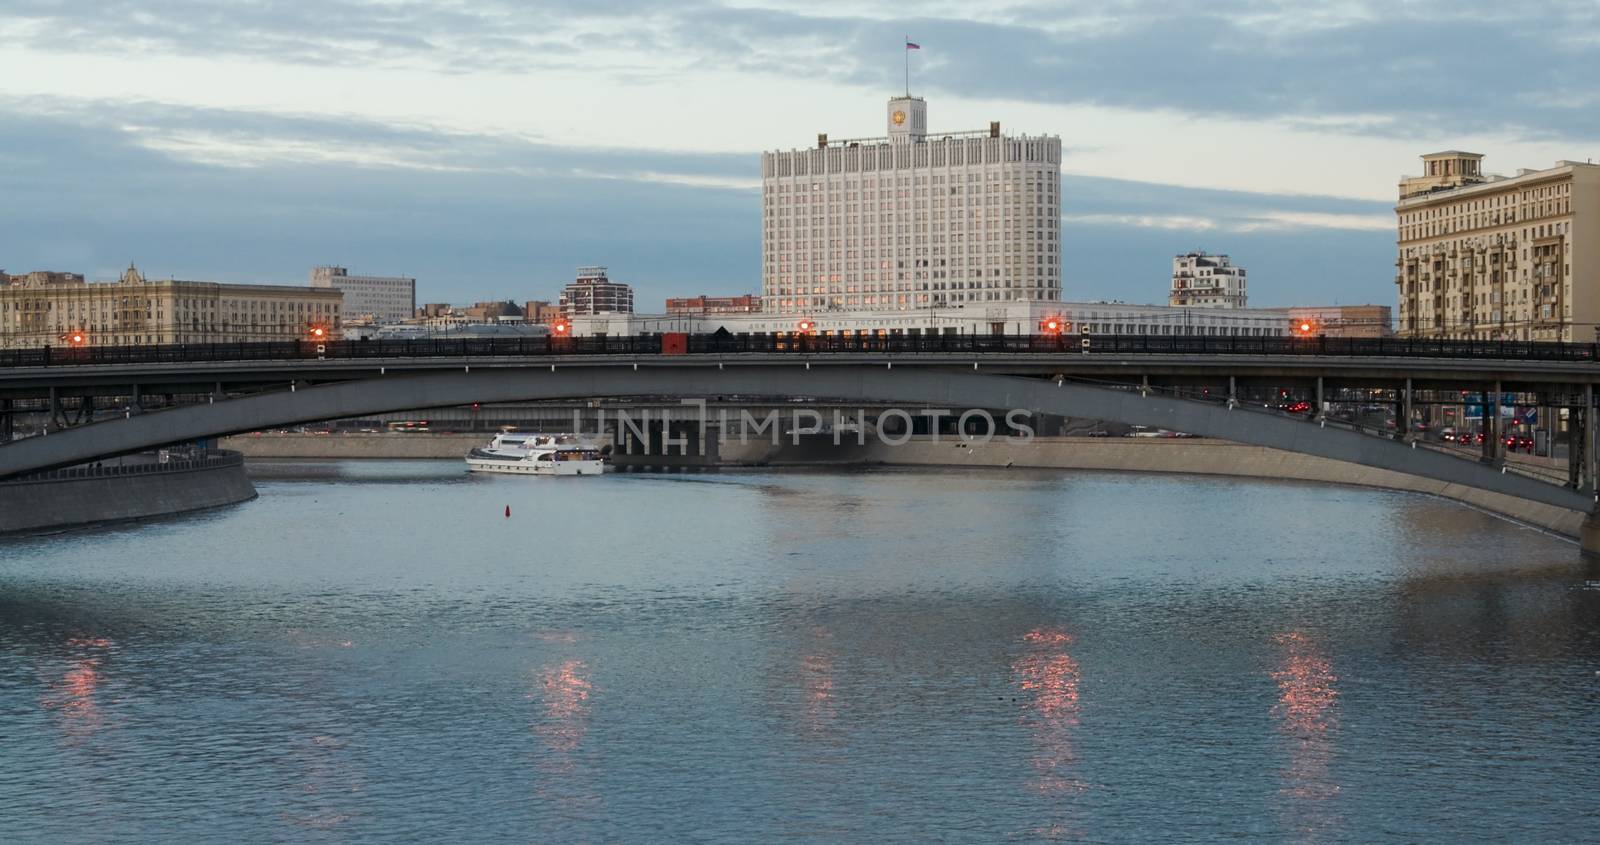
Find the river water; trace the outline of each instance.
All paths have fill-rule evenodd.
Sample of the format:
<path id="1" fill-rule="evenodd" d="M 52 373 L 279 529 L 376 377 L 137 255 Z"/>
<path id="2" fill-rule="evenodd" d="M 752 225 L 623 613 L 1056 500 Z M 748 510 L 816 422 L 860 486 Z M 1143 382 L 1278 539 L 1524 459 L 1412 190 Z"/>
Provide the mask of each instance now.
<path id="1" fill-rule="evenodd" d="M 1373 490 L 1194 477 L 944 470 L 626 475 L 579 479 L 468 477 L 457 462 L 350 462 L 258 466 L 259 500 L 212 513 L 0 543 L 0 842 L 227 839 L 241 841 L 783 842 L 1240 841 L 1339 842 L 1594 841 L 1600 834 L 1600 593 L 1574 545 L 1442 500 Z"/>

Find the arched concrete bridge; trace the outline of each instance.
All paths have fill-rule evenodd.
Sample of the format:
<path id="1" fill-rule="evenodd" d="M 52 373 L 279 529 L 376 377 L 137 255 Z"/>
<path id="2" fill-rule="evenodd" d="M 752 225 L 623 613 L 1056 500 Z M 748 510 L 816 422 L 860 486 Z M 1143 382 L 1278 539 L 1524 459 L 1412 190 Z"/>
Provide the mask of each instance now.
<path id="1" fill-rule="evenodd" d="M 953 408 L 1023 409 L 1034 412 L 1180 430 L 1203 436 L 1298 452 L 1485 490 L 1572 511 L 1590 512 L 1594 500 L 1585 493 L 1505 472 L 1494 467 L 1390 440 L 1295 419 L 1132 390 L 1097 387 L 1060 379 L 942 366 L 892 366 L 896 362 L 831 361 L 817 365 L 792 359 L 767 365 L 654 357 L 642 360 L 437 369 L 371 373 L 366 377 L 228 398 L 59 431 L 0 446 L 0 477 L 61 466 L 168 444 L 329 419 L 448 405 L 594 397 L 770 395 L 806 396 L 871 403 L 895 402 Z"/>

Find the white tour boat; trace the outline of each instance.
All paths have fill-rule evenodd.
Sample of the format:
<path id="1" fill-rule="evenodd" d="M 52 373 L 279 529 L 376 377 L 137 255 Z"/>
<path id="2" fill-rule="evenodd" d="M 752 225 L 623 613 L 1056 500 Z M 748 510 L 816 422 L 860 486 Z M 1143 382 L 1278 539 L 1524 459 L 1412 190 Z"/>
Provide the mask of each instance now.
<path id="1" fill-rule="evenodd" d="M 575 476 L 603 474 L 605 463 L 599 448 L 575 434 L 544 434 L 517 432 L 501 432 L 485 447 L 472 449 L 466 457 L 469 471 L 535 475 Z"/>

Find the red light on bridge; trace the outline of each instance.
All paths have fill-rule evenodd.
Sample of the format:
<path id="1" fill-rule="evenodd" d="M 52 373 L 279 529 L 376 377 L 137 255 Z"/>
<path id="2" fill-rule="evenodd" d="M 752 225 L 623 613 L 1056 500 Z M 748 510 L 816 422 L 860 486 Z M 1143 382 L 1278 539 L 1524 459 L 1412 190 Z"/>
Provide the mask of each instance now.
<path id="1" fill-rule="evenodd" d="M 815 323 L 810 320 L 800 320 L 797 326 L 799 333 L 809 334 L 815 332 Z"/>
<path id="2" fill-rule="evenodd" d="M 570 330 L 570 325 L 564 321 L 557 321 L 551 325 L 551 330 L 554 335 L 561 336 L 566 336 Z"/>
<path id="3" fill-rule="evenodd" d="M 1317 329 L 1317 325 L 1312 320 L 1302 320 L 1292 326 L 1293 331 L 1297 336 L 1306 337 L 1311 336 Z"/>
<path id="4" fill-rule="evenodd" d="M 1065 321 L 1058 317 L 1049 317 L 1040 322 L 1040 330 L 1045 334 L 1052 335 L 1058 335 L 1068 330 L 1069 326 Z"/>
<path id="5" fill-rule="evenodd" d="M 328 332 L 325 327 L 318 325 L 314 325 L 308 328 L 308 335 L 311 340 L 316 341 L 322 341 L 327 340 Z"/>

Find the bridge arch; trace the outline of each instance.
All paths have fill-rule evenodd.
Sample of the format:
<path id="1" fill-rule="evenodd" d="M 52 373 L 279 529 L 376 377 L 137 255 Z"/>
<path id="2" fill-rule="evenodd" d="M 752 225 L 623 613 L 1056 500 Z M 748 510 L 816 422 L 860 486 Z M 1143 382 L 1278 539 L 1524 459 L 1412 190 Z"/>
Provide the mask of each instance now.
<path id="1" fill-rule="evenodd" d="M 1398 442 L 1285 417 L 1229 409 L 1219 405 L 1053 380 L 932 367 L 838 364 L 759 366 L 661 363 L 531 367 L 496 367 L 377 376 L 165 410 L 30 438 L 0 447 L 0 477 L 63 466 L 168 444 L 331 419 L 472 403 L 643 396 L 785 395 L 877 403 L 894 402 L 962 408 L 1014 409 L 1185 431 L 1202 436 L 1308 454 L 1486 490 L 1565 509 L 1588 512 L 1593 503 L 1585 494 L 1430 450 L 1410 448 Z"/>

